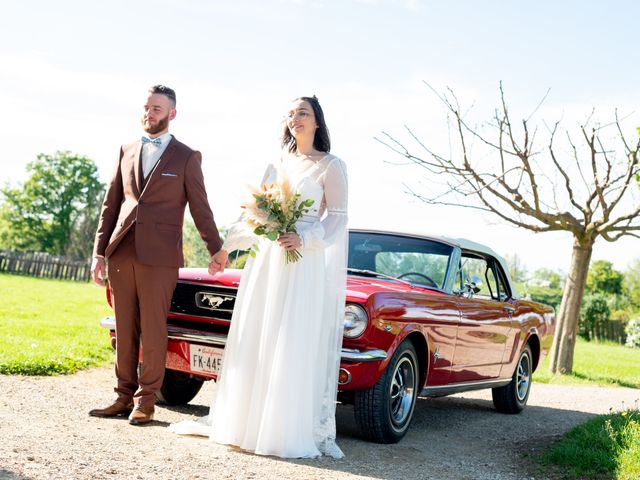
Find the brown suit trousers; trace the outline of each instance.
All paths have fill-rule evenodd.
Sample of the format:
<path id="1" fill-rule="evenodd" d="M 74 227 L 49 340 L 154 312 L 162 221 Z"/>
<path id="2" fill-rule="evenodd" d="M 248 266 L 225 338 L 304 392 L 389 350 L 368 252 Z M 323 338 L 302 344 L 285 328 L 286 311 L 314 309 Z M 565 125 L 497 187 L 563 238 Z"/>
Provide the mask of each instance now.
<path id="1" fill-rule="evenodd" d="M 134 231 L 129 231 L 109 258 L 109 280 L 113 295 L 113 305 L 116 317 L 116 335 L 117 341 L 116 358 L 117 396 L 126 403 L 133 398 L 142 407 L 154 405 L 155 394 L 161 387 L 164 375 L 167 345 L 167 316 L 178 275 L 178 268 L 151 266 L 140 263 L 136 256 Z M 141 340 L 144 346 L 142 353 L 142 371 L 139 376 L 137 370 Z"/>

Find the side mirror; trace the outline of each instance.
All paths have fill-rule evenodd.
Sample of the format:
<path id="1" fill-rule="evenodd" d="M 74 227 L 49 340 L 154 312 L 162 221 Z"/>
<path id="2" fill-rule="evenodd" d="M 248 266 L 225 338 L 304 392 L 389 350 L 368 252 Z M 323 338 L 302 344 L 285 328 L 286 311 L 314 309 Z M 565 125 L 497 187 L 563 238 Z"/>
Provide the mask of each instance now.
<path id="1" fill-rule="evenodd" d="M 470 279 L 466 281 L 464 285 L 467 292 L 468 297 L 471 298 L 473 294 L 478 293 L 481 289 L 482 284 L 482 280 L 478 276 L 474 275 L 470 277 Z"/>

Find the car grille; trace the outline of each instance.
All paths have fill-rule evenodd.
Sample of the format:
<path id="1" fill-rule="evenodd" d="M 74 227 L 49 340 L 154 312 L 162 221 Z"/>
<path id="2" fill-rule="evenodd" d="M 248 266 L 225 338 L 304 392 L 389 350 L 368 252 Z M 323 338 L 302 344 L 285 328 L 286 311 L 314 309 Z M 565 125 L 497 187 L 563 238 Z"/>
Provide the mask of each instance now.
<path id="1" fill-rule="evenodd" d="M 235 288 L 184 282 L 179 281 L 175 288 L 170 309 L 170 312 L 208 318 L 213 318 L 227 320 L 231 319 L 237 291 Z"/>

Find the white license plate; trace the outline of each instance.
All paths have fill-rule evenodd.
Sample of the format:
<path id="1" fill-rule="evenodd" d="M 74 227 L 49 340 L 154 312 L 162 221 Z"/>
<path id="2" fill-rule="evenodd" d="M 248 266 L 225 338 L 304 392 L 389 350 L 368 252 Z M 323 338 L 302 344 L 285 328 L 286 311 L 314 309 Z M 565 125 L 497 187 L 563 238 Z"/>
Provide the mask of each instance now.
<path id="1" fill-rule="evenodd" d="M 201 372 L 219 375 L 220 372 L 224 350 L 217 348 L 190 344 L 190 366 L 192 371 L 197 372 Z"/>

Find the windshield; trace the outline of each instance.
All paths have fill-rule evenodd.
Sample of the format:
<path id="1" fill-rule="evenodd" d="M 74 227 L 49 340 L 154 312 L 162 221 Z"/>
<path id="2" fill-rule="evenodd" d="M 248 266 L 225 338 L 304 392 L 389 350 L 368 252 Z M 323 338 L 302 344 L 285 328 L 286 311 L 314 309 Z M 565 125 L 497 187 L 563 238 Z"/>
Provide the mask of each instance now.
<path id="1" fill-rule="evenodd" d="M 349 254 L 348 267 L 353 269 L 368 270 L 409 282 L 437 288 L 443 290 L 448 264 L 454 247 L 434 241 L 397 235 L 358 232 L 350 232 L 349 243 Z"/>

